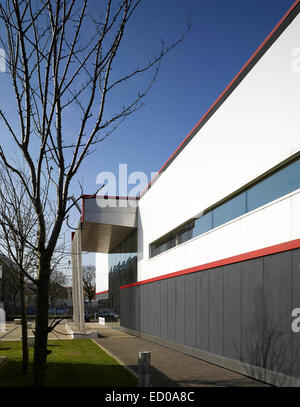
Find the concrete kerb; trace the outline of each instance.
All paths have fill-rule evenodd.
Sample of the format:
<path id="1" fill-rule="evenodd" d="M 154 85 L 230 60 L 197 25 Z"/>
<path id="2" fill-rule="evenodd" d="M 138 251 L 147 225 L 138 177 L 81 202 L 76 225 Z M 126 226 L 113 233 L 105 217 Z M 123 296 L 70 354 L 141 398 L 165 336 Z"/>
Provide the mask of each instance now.
<path id="1" fill-rule="evenodd" d="M 72 325 L 73 324 L 66 323 L 65 326 L 66 331 L 67 331 L 72 338 L 73 339 L 86 339 L 90 338 L 90 339 L 99 337 L 98 336 L 98 331 L 88 330 L 86 332 L 82 332 Z"/>
<path id="2" fill-rule="evenodd" d="M 91 339 L 94 343 L 106 353 L 114 359 L 122 366 L 127 370 L 135 377 L 138 379 L 138 374 L 132 369 L 117 357 L 109 351 L 102 345 L 101 345 L 93 339 Z"/>

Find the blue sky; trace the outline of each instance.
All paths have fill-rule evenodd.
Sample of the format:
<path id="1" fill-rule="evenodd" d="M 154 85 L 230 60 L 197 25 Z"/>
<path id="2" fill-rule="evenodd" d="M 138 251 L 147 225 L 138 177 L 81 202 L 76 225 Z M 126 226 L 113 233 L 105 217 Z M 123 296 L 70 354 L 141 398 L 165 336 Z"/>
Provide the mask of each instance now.
<path id="1" fill-rule="evenodd" d="M 167 43 L 175 41 L 184 33 L 189 13 L 192 21 L 191 30 L 185 40 L 164 57 L 157 80 L 145 100 L 145 107 L 128 118 L 111 136 L 98 146 L 97 151 L 87 158 L 78 175 L 84 186 L 84 194 L 92 194 L 97 190 L 96 177 L 101 171 L 110 171 L 117 175 L 119 163 L 128 164 L 128 172 L 139 171 L 145 172 L 149 178 L 151 173 L 159 170 L 182 141 L 202 117 L 287 11 L 293 5 L 294 0 L 210 0 L 144 0 L 135 15 L 127 29 L 125 41 L 118 62 L 114 68 L 116 75 L 120 72 L 128 72 L 131 68 L 146 62 L 159 52 L 161 37 Z M 5 76 L 0 74 L 1 95 L 5 94 L 7 110 L 12 112 L 13 96 L 10 92 Z M 144 89 L 145 83 L 142 78 L 137 78 L 132 85 Z M 97 13 L 102 1 L 94 0 L 92 4 L 92 11 Z M 0 123 L 1 137 L 1 144 L 7 143 L 6 133 Z M 114 105 L 108 101 L 109 112 L 114 112 Z M 125 86 L 121 91 L 126 93 L 132 90 Z M 67 126 L 72 132 L 72 117 Z M 13 151 L 13 145 L 7 144 L 9 148 Z M 74 184 L 74 195 L 78 191 Z M 80 216 L 76 211 L 75 216 Z"/>
<path id="2" fill-rule="evenodd" d="M 213 2 L 205 0 L 146 0 L 142 4 L 128 28 L 122 67 L 134 66 L 134 61 L 146 61 L 159 50 L 161 37 L 166 43 L 178 39 L 185 30 L 187 17 L 190 12 L 192 23 L 191 30 L 186 39 L 174 49 L 164 58 L 157 81 L 144 101 L 146 107 L 131 116 L 103 143 L 99 145 L 96 153 L 89 157 L 80 173 L 81 179 L 84 179 L 85 193 L 90 194 L 97 190 L 96 177 L 100 171 L 111 171 L 118 176 L 118 163 L 127 163 L 129 171 L 144 171 L 149 178 L 152 171 L 158 171 L 173 152 L 255 51 L 294 2 L 293 0 L 253 0 L 249 1 L 231 0 L 217 0 Z M 139 80 L 139 84 L 143 89 L 144 81 Z"/>
<path id="3" fill-rule="evenodd" d="M 127 119 L 113 135 L 102 144 L 86 164 L 83 173 L 85 180 L 86 193 L 93 193 L 97 187 L 94 180 L 100 171 L 111 171 L 117 175 L 119 163 L 127 163 L 129 171 L 144 171 L 149 177 L 152 171 L 158 171 L 185 137 L 192 129 L 272 30 L 286 12 L 293 4 L 295 0 L 253 0 L 249 1 L 231 0 L 216 0 L 212 2 L 205 0 L 150 0 L 144 2 L 138 11 L 133 24 L 129 27 L 127 45 L 131 59 L 146 60 L 160 48 L 160 38 L 171 42 L 181 36 L 186 27 L 186 19 L 190 12 L 192 24 L 191 30 L 186 39 L 164 58 L 157 81 L 145 101 L 145 107 Z M 91 257 L 87 255 L 86 262 Z"/>
<path id="4" fill-rule="evenodd" d="M 178 39 L 185 31 L 187 18 L 190 13 L 192 24 L 191 31 L 182 43 L 164 57 L 157 80 L 148 95 L 144 100 L 145 105 L 143 109 L 128 117 L 113 134 L 98 146 L 97 151 L 87 158 L 78 175 L 84 186 L 84 194 L 92 194 L 97 190 L 96 177 L 101 171 L 112 171 L 117 177 L 119 163 L 128 164 L 128 172 L 137 171 L 145 172 L 149 178 L 151 173 L 159 170 L 181 142 L 198 122 L 286 12 L 293 4 L 295 0 L 253 0 L 249 1 L 231 0 L 150 0 L 144 0 L 136 12 L 127 29 L 125 40 L 118 62 L 114 68 L 117 76 L 119 72 L 126 72 L 148 60 L 159 52 L 161 37 L 167 44 Z M 0 73 L 0 87 L 2 95 L 5 94 L 5 105 L 0 105 L 12 114 L 15 105 L 14 96 L 10 90 L 6 75 Z M 139 77 L 132 83 L 121 89 L 125 98 L 131 89 L 144 89 L 146 81 L 143 77 Z M 0 123 L 2 145 L 8 142 L 9 137 L 4 125 Z M 95 15 L 99 12 L 102 1 L 93 0 L 91 10 Z M 115 104 L 107 100 L 108 112 L 114 113 Z M 68 131 L 72 131 L 72 116 L 67 119 Z M 74 184 L 74 195 L 78 192 Z M 11 154 L 14 148 L 9 144 Z M 0 27 L 1 34 L 4 27 Z"/>

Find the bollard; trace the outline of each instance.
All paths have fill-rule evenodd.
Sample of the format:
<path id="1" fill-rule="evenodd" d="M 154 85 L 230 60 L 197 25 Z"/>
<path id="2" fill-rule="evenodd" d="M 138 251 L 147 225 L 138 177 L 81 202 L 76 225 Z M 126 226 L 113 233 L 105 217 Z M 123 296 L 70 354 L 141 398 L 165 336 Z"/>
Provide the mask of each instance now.
<path id="1" fill-rule="evenodd" d="M 139 374 L 138 383 L 139 387 L 150 387 L 150 357 L 151 353 L 147 351 L 143 351 L 145 352 L 139 352 Z"/>

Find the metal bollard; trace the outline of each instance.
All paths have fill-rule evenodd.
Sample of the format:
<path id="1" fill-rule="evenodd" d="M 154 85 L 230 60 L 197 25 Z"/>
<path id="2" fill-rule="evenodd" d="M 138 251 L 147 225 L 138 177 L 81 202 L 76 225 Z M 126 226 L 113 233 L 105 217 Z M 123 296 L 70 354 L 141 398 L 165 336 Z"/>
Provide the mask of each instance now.
<path id="1" fill-rule="evenodd" d="M 151 353 L 147 351 L 143 351 L 145 352 L 139 352 L 139 371 L 138 386 L 141 387 L 150 387 L 150 357 Z"/>

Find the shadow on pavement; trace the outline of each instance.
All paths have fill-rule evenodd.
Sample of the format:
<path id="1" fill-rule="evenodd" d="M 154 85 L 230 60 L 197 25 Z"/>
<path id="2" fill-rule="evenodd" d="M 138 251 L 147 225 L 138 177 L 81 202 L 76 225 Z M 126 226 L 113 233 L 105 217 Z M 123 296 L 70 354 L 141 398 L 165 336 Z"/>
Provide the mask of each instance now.
<path id="1" fill-rule="evenodd" d="M 150 375 L 151 379 L 150 380 L 152 386 L 155 387 L 178 387 L 179 385 L 178 383 L 167 376 L 159 370 L 152 366 L 151 365 Z M 128 367 L 138 375 L 138 365 L 129 365 Z"/>
<path id="2" fill-rule="evenodd" d="M 102 365 L 82 363 L 58 363 L 48 362 L 47 367 L 45 387 L 132 387 L 137 387 L 137 379 L 120 365 Z M 0 366 L 0 387 L 33 387 L 32 364 L 29 367 L 29 375 L 21 375 L 21 363 L 8 359 L 4 366 Z"/>

